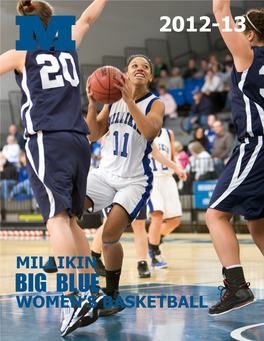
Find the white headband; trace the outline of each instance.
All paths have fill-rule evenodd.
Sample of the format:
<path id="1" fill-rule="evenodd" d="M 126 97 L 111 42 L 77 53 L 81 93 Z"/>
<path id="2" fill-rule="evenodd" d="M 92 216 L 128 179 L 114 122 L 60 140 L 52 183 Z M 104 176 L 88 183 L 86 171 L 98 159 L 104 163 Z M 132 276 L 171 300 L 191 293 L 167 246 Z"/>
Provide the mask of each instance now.
<path id="1" fill-rule="evenodd" d="M 255 26 L 251 21 L 248 16 L 247 14 L 246 17 L 247 19 L 251 25 L 256 31 L 262 35 L 262 32 L 258 30 Z"/>

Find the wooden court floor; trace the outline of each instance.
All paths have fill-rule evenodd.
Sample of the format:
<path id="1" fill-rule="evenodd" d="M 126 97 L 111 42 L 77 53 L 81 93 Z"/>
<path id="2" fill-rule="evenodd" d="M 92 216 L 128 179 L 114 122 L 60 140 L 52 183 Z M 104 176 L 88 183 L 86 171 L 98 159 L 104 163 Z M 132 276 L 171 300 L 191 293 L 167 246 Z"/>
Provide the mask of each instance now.
<path id="1" fill-rule="evenodd" d="M 207 308 L 219 301 L 220 293 L 216 287 L 222 284 L 221 266 L 211 242 L 209 234 L 190 234 L 174 233 L 167 237 L 161 247 L 162 253 L 166 258 L 168 269 L 153 270 L 149 279 L 142 279 L 138 278 L 136 253 L 132 233 L 125 233 L 122 238 L 122 243 L 124 251 L 124 261 L 120 284 L 120 291 L 123 298 L 130 297 L 141 299 L 143 303 L 136 307 L 129 307 L 114 317 L 101 318 L 92 325 L 85 328 L 80 328 L 64 339 L 73 340 L 126 340 L 130 341 L 171 340 L 187 341 L 192 340 L 251 340 L 264 341 L 264 259 L 248 234 L 238 234 L 241 250 L 241 259 L 247 281 L 251 283 L 250 287 L 257 298 L 257 302 L 248 306 L 217 317 L 210 317 Z M 43 271 L 39 269 L 17 269 L 17 257 L 34 256 L 43 256 L 45 261 L 52 253 L 49 237 L 35 237 L 22 241 L 19 237 L 3 238 L 0 243 L 1 260 L 0 275 L 0 301 L 1 319 L 0 340 L 14 341 L 25 340 L 61 340 L 59 329 L 60 308 L 46 306 L 39 308 L 31 304 L 29 308 L 23 307 L 19 308 L 16 297 L 22 294 L 16 292 L 15 277 L 18 272 L 31 273 L 35 276 Z M 47 287 L 45 295 L 56 295 L 56 274 L 47 274 Z M 176 297 L 177 306 L 168 306 L 169 295 Z M 161 301 L 156 298 L 161 295 L 166 297 L 161 307 Z M 100 285 L 105 287 L 105 279 L 100 276 Z M 33 293 L 23 293 L 23 295 L 38 295 L 35 289 Z M 90 242 L 93 236 L 88 236 Z"/>

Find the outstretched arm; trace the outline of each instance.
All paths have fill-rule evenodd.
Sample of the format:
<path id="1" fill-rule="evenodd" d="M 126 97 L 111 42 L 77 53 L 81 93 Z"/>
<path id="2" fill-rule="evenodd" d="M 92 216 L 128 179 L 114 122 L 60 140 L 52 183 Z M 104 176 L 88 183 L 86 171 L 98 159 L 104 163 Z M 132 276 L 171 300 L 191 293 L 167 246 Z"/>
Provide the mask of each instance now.
<path id="1" fill-rule="evenodd" d="M 75 26 L 73 26 L 72 31 L 72 39 L 76 41 L 76 48 L 78 47 L 83 37 L 93 23 L 98 17 L 102 11 L 105 5 L 109 0 L 94 0 L 92 4 L 83 12 L 79 20 L 77 21 Z"/>
<path id="2" fill-rule="evenodd" d="M 160 152 L 155 142 L 153 142 L 153 149 L 151 153 L 152 157 L 163 165 L 173 170 L 179 177 L 181 179 L 185 181 L 186 181 L 187 177 L 187 176 L 182 167 L 173 162 Z"/>
<path id="3" fill-rule="evenodd" d="M 233 56 L 235 65 L 238 72 L 244 71 L 250 67 L 252 63 L 254 56 L 249 42 L 244 32 L 239 32 L 234 29 L 241 29 L 241 24 L 236 24 L 233 19 L 231 14 L 230 7 L 230 0 L 213 0 L 213 10 L 216 20 L 219 25 L 219 29 L 222 36 L 229 50 Z M 226 20 L 229 20 L 229 25 L 230 31 L 226 31 Z"/>

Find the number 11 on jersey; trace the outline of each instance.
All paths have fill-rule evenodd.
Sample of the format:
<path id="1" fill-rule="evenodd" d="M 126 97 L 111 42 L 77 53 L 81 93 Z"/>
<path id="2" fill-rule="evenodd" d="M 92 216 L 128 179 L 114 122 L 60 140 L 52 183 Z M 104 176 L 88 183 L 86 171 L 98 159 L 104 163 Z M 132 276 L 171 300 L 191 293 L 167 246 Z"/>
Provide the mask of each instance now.
<path id="1" fill-rule="evenodd" d="M 130 134 L 126 133 L 123 136 L 123 146 L 121 154 L 121 156 L 126 157 L 127 157 L 127 147 L 129 135 Z M 115 138 L 115 146 L 113 154 L 117 156 L 118 155 L 119 147 L 118 136 L 119 132 L 117 131 L 116 130 L 113 134 Z"/>

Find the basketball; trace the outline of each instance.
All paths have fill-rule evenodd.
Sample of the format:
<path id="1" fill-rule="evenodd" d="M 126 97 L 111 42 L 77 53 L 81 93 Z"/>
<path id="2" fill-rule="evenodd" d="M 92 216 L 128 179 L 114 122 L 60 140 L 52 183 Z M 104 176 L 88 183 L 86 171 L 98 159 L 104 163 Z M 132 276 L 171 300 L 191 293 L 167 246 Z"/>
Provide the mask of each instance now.
<path id="1" fill-rule="evenodd" d="M 115 76 L 122 77 L 122 74 L 120 70 L 114 67 L 110 66 L 104 66 L 99 68 L 89 77 L 87 82 L 90 82 L 90 91 L 93 92 L 93 96 L 95 100 L 103 104 L 111 104 L 121 99 L 122 98 L 122 94 L 120 90 L 116 88 L 113 84 L 118 84 L 118 81 Z"/>

